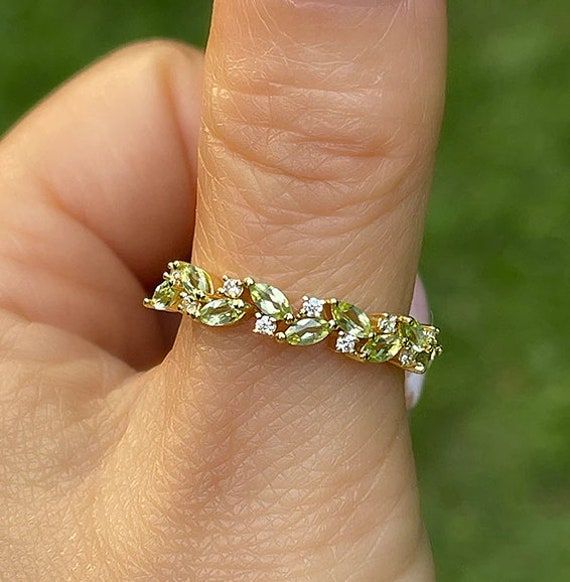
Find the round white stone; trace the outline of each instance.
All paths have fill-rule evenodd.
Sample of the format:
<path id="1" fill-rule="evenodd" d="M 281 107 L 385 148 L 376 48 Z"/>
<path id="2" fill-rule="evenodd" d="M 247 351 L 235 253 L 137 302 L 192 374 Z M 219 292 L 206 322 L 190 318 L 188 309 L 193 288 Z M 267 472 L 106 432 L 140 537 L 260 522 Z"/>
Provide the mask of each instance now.
<path id="1" fill-rule="evenodd" d="M 323 311 L 325 301 L 321 299 L 313 297 L 310 297 L 303 302 L 301 310 L 302 314 L 308 317 L 320 317 Z"/>
<path id="2" fill-rule="evenodd" d="M 253 332 L 264 335 L 273 336 L 277 328 L 277 322 L 272 316 L 263 315 L 256 320 Z"/>
<path id="3" fill-rule="evenodd" d="M 403 349 L 398 356 L 398 360 L 402 365 L 407 366 L 411 365 L 413 363 L 414 359 L 413 353 L 408 349 Z"/>
<path id="4" fill-rule="evenodd" d="M 378 326 L 381 332 L 386 333 L 395 333 L 397 326 L 397 317 L 393 315 L 387 317 L 383 319 L 379 322 Z"/>
<path id="5" fill-rule="evenodd" d="M 237 279 L 226 279 L 222 287 L 222 293 L 227 296 L 234 299 L 240 297 L 243 292 L 243 285 L 241 281 Z"/>
<path id="6" fill-rule="evenodd" d="M 349 334 L 339 333 L 335 344 L 335 348 L 338 352 L 343 353 L 354 353 L 356 345 L 357 338 Z"/>

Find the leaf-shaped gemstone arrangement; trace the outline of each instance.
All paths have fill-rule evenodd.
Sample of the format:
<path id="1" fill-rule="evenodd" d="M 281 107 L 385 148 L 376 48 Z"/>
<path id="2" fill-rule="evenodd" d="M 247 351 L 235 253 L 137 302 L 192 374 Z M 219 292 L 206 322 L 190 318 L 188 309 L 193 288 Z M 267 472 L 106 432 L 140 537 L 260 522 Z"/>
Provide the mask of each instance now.
<path id="1" fill-rule="evenodd" d="M 294 346 L 311 346 L 329 338 L 331 348 L 361 362 L 388 362 L 409 372 L 424 373 L 436 357 L 443 352 L 438 340 L 439 330 L 434 326 L 420 323 L 410 316 L 384 312 L 367 315 L 362 309 L 348 302 L 303 295 L 303 304 L 299 310 L 294 310 L 287 296 L 278 288 L 265 283 L 256 283 L 252 278 L 236 279 L 224 275 L 222 286 L 215 289 L 212 278 L 204 269 L 183 261 L 176 261 L 169 264 L 162 283 L 156 288 L 151 298 L 143 300 L 145 306 L 156 310 L 178 312 L 211 327 L 229 326 L 255 313 L 256 320 L 252 331 Z"/>
<path id="2" fill-rule="evenodd" d="M 183 288 L 184 291 L 192 297 L 199 295 L 209 295 L 213 293 L 214 287 L 211 276 L 204 270 L 189 263 L 180 261 L 177 261 L 172 265 L 171 278 L 174 284 Z"/>
<path id="3" fill-rule="evenodd" d="M 206 325 L 215 327 L 231 325 L 240 320 L 248 311 L 249 305 L 240 299 L 215 299 L 202 306 L 198 315 L 199 320 Z"/>
<path id="4" fill-rule="evenodd" d="M 325 339 L 330 334 L 330 327 L 329 322 L 323 319 L 304 318 L 291 325 L 285 332 L 285 336 L 286 340 L 290 345 L 307 346 L 313 345 Z"/>
<path id="5" fill-rule="evenodd" d="M 176 302 L 178 295 L 176 291 L 169 282 L 165 281 L 157 286 L 150 300 L 145 300 L 145 305 L 156 310 L 163 311 L 177 311 L 176 306 Z"/>
<path id="6" fill-rule="evenodd" d="M 346 333 L 358 338 L 366 338 L 370 335 L 371 329 L 371 323 L 370 319 L 363 310 L 347 302 L 340 301 L 333 304 L 332 309 L 332 315 L 339 328 Z"/>
<path id="7" fill-rule="evenodd" d="M 254 283 L 249 288 L 250 295 L 253 302 L 257 307 L 261 313 L 272 317 L 277 320 L 282 320 L 293 315 L 292 309 L 289 301 L 283 292 L 277 288 L 264 283 Z"/>

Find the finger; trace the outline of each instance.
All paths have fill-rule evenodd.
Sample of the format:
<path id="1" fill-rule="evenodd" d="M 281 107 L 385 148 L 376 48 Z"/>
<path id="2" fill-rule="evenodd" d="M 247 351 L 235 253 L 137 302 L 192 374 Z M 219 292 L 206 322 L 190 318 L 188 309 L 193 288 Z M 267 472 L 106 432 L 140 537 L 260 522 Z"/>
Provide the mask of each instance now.
<path id="1" fill-rule="evenodd" d="M 0 143 L 0 306 L 27 321 L 46 323 L 82 336 L 136 366 L 145 366 L 161 357 L 165 348 L 155 316 L 139 308 L 144 287 L 169 257 L 188 252 L 188 241 L 193 229 L 197 132 L 201 82 L 201 53 L 177 43 L 153 42 L 133 46 L 114 54 L 78 76 L 35 109 Z"/>
<path id="2" fill-rule="evenodd" d="M 422 234 L 422 224 L 442 106 L 445 41 L 444 6 L 442 0 L 360 0 L 354 3 L 331 0 L 219 0 L 215 7 L 206 68 L 194 261 L 214 273 L 253 277 L 277 285 L 296 303 L 304 293 L 345 299 L 371 311 L 408 311 Z M 203 563 L 202 575 L 226 569 L 237 577 L 260 563 L 270 579 L 278 571 L 297 577 L 326 572 L 329 577 L 384 580 L 406 575 L 430 578 L 429 550 L 421 525 L 404 403 L 403 375 L 388 366 L 366 366 L 316 348 L 284 348 L 238 327 L 221 333 L 187 323 L 181 331 L 173 353 L 161 371 L 161 391 L 153 383 L 132 422 L 148 431 L 149 412 L 169 421 L 154 438 L 170 452 L 159 456 L 165 478 L 159 484 L 164 507 L 175 507 L 181 525 L 199 538 L 191 552 L 203 556 L 206 547 L 226 562 Z"/>

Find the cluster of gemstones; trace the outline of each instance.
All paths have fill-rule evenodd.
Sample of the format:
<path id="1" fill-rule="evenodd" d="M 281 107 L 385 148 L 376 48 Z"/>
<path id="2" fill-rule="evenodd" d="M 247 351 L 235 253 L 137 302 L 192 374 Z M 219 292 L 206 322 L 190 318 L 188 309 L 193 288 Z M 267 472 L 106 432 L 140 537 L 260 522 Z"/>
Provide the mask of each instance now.
<path id="1" fill-rule="evenodd" d="M 251 315 L 255 315 L 253 333 L 274 337 L 278 341 L 297 346 L 310 346 L 328 338 L 334 350 L 360 361 L 377 363 L 388 362 L 411 372 L 424 373 L 441 350 L 437 340 L 438 328 L 420 323 L 411 317 L 386 313 L 368 315 L 355 305 L 343 301 L 305 296 L 301 307 L 296 313 L 286 295 L 276 287 L 247 278 L 239 279 L 224 276 L 221 286 L 216 287 L 211 276 L 205 270 L 186 262 L 176 261 L 169 264 L 162 283 L 156 288 L 152 297 L 144 302 L 145 306 L 157 310 L 177 312 L 188 315 L 206 325 L 216 327 L 232 325 Z"/>

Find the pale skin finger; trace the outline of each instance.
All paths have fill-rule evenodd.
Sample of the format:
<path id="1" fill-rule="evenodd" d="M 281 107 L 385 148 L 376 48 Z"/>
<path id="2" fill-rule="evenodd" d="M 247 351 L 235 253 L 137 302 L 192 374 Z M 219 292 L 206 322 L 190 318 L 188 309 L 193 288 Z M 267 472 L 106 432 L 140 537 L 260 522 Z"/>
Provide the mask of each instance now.
<path id="1" fill-rule="evenodd" d="M 281 287 L 295 303 L 304 293 L 345 298 L 368 310 L 408 311 L 422 234 L 422 225 L 443 100 L 445 39 L 445 13 L 442 1 L 417 2 L 253 2 L 220 0 L 216 5 L 206 65 L 204 113 L 199 166 L 199 199 L 193 261 L 217 274 L 248 275 Z M 179 566 L 207 578 L 214 570 L 255 580 L 260 566 L 267 577 L 381 580 L 432 578 L 430 550 L 421 522 L 404 402 L 403 374 L 388 367 L 365 367 L 315 348 L 304 350 L 287 349 L 237 328 L 221 333 L 185 324 L 168 362 L 151 377 L 132 419 L 133 437 L 145 429 L 150 414 L 168 420 L 149 434 L 166 449 L 146 462 L 140 449 L 141 475 L 157 464 L 167 478 L 159 483 L 161 510 L 171 509 L 173 518 L 193 541 L 188 554 L 198 565 L 195 570 L 181 560 Z"/>
<path id="2" fill-rule="evenodd" d="M 174 253 L 190 252 L 187 242 L 193 231 L 196 147 L 201 85 L 201 53 L 174 43 L 147 43 L 118 52 L 81 75 L 38 106 L 3 139 L 0 146 L 0 307 L 26 320 L 51 325 L 85 338 L 136 367 L 147 367 L 163 357 L 165 346 L 160 320 L 151 312 L 140 309 L 140 299 L 164 262 Z"/>
<path id="3" fill-rule="evenodd" d="M 129 553 L 114 535 L 117 529 L 133 532 L 121 511 L 95 509 L 104 485 L 114 480 L 105 478 L 102 466 L 127 429 L 129 409 L 136 392 L 128 389 L 130 378 L 164 357 L 169 342 L 163 320 L 141 306 L 147 284 L 170 256 L 186 252 L 193 227 L 196 146 L 200 104 L 202 54 L 177 43 L 151 42 L 125 48 L 85 71 L 39 105 L 0 142 L 0 573 L 6 580 L 123 580 L 141 576 L 140 546 Z M 121 491 L 121 508 L 130 506 L 127 487 Z"/>
<path id="4" fill-rule="evenodd" d="M 10 551 L 2 556 L 18 574 L 38 579 L 65 579 L 80 571 L 83 579 L 128 579 L 132 577 L 158 579 L 351 579 L 429 578 L 429 556 L 421 533 L 403 410 L 401 377 L 385 371 L 381 378 L 366 371 L 338 367 L 325 357 L 316 373 L 311 371 L 312 357 L 286 355 L 237 335 L 241 344 L 202 333 L 192 348 L 187 329 L 166 365 L 146 375 L 132 378 L 104 400 L 88 398 L 91 378 L 95 395 L 117 387 L 130 375 L 130 368 L 116 367 L 117 375 L 108 374 L 108 362 L 98 351 L 90 360 L 104 364 L 99 371 L 85 365 L 86 346 L 78 342 L 79 353 L 65 343 L 65 356 L 81 370 L 64 367 L 34 369 L 44 399 L 26 401 L 34 412 L 13 424 L 29 436 L 23 440 L 12 432 L 7 474 L 25 476 L 3 506 L 10 511 Z M 295 288 L 293 276 L 301 263 L 288 272 L 254 263 L 241 265 L 270 277 L 294 296 L 307 290 Z M 411 287 L 412 272 L 394 278 L 375 299 L 395 308 L 408 302 L 394 290 Z M 62 407 L 61 399 L 45 398 L 49 379 L 60 393 L 81 386 L 73 400 L 79 406 Z M 331 175 L 315 176 L 317 200 L 340 186 Z M 238 259 L 238 246 L 215 230 L 213 239 Z M 22 441 L 36 454 L 32 474 L 21 470 L 28 455 L 21 451 Z M 234 193 L 241 174 L 219 172 L 219 178 Z M 32 544 L 24 532 L 31 522 L 42 536 L 42 544 Z M 389 48 L 388 39 L 399 26 L 387 18 L 378 21 L 389 33 L 382 42 Z M 253 233 L 264 231 L 263 213 L 254 211 Z M 384 192 L 396 191 L 386 186 L 384 156 L 377 157 Z M 373 306 L 363 283 L 358 289 L 363 307 Z M 305 200 L 304 176 L 296 176 L 295 191 Z M 440 16 L 426 18 L 434 33 L 442 29 Z M 307 279 L 315 293 L 324 290 L 322 278 Z M 322 135 L 308 150 L 319 153 L 328 140 Z M 295 208 L 275 206 L 282 210 L 287 228 Z M 437 125 L 437 116 L 426 103 L 428 126 Z M 344 209 L 347 189 L 341 190 L 335 209 Z M 340 278 L 332 278 L 339 291 L 352 289 Z M 433 142 L 426 140 L 426 177 Z M 8 410 L 25 411 L 22 400 Z M 203 195 L 216 194 L 216 188 L 203 187 Z M 122 356 L 121 341 L 110 346 Z M 417 232 L 404 247 L 417 245 Z M 261 190 L 276 192 L 269 180 Z M 20 360 L 10 371 L 25 371 Z M 225 146 L 219 152 L 222 162 L 227 154 Z M 26 479 L 34 481 L 32 497 Z M 209 268 L 220 260 L 213 254 Z M 384 10 L 399 3 L 384 2 Z M 14 534 L 18 522 L 23 535 Z M 36 340 L 27 352 L 31 359 Z M 348 152 L 352 164 L 359 158 Z M 277 147 L 289 146 L 278 138 Z M 55 401 L 61 414 L 53 414 Z M 305 381 L 309 369 L 311 386 Z"/>
<path id="5" fill-rule="evenodd" d="M 56 285 L 42 285 L 41 323 L 31 325 L 17 309 L 10 313 L 10 288 L 3 284 L 1 326 L 2 418 L 0 478 L 5 485 L 2 505 L 1 536 L 9 545 L 0 544 L 1 571 L 12 579 L 26 577 L 37 580 L 68 579 L 73 571 L 80 571 L 82 580 L 139 576 L 157 562 L 156 554 L 141 550 L 151 543 L 169 547 L 183 565 L 179 570 L 186 573 L 192 561 L 174 537 L 149 534 L 147 543 L 128 512 L 113 510 L 112 521 L 106 518 L 105 490 L 119 481 L 112 498 L 120 498 L 123 509 L 132 506 L 133 482 L 137 473 L 130 458 L 120 463 L 117 470 L 94 470 L 125 431 L 132 392 L 118 387 L 133 373 L 131 368 L 90 342 L 94 330 L 57 316 L 73 289 L 63 288 L 85 269 L 85 274 L 109 270 L 107 255 L 97 256 L 98 237 L 120 232 L 116 253 L 126 245 L 142 245 L 138 259 L 121 266 L 124 275 L 113 274 L 115 292 L 133 285 L 133 278 L 145 277 L 135 266 L 140 264 L 152 274 L 166 258 L 178 253 L 175 240 L 186 241 L 190 227 L 168 219 L 164 226 L 169 236 L 154 242 L 127 235 L 143 209 L 158 217 L 152 203 L 164 203 L 168 209 L 190 204 L 187 173 L 192 173 L 192 150 L 195 122 L 192 118 L 192 93 L 199 83 L 192 73 L 200 74 L 198 55 L 176 45 L 152 43 L 127 49 L 87 72 L 43 104 L 2 143 L 2 166 L 13 170 L 4 174 L 2 200 L 5 205 L 2 257 L 10 257 L 10 249 L 19 249 L 18 266 L 24 274 L 30 272 L 30 260 L 44 248 L 42 266 L 57 265 L 63 275 L 69 263 L 69 275 Z M 52 213 L 43 200 L 53 200 L 53 194 L 88 213 L 83 220 L 98 232 L 90 234 L 87 228 L 68 230 L 64 212 Z M 111 216 L 116 222 L 102 222 L 99 217 L 109 217 L 101 205 L 118 198 L 126 211 L 124 220 L 115 213 Z M 0 283 L 11 282 L 5 273 L 15 262 L 3 260 L 0 271 Z M 138 325 L 138 331 L 157 341 L 155 328 Z M 156 504 L 139 501 L 134 505 L 147 515 Z M 129 159 L 128 165 L 114 154 L 114 148 L 124 150 Z M 103 343 L 115 352 L 112 328 Z M 150 243 L 157 256 L 155 265 L 144 246 Z M 138 357 L 154 358 L 153 352 L 137 348 Z M 155 319 L 139 307 L 139 298 L 133 306 L 145 318 Z M 51 292 L 56 311 L 49 311 L 46 299 Z M 24 231 L 5 228 L 15 224 L 28 225 Z M 187 154 L 181 147 L 180 135 L 186 135 Z M 31 544 L 30 532 L 38 532 L 37 543 Z M 123 523 L 128 523 L 126 538 L 120 535 Z M 113 322 L 119 330 L 126 323 L 118 318 Z M 174 186 L 165 191 L 161 188 L 166 180 Z M 153 576 L 162 576 L 165 572 L 155 567 Z M 172 163 L 158 163 L 164 154 Z M 67 248 L 67 262 L 59 261 Z M 113 395 L 106 400 L 100 398 L 109 391 Z M 142 131 L 147 141 L 135 138 Z M 41 272 L 34 268 L 34 282 Z M 30 486 L 36 491 L 30 502 Z M 160 198 L 167 194 L 173 197 L 170 201 Z M 54 415 L 53 402 L 59 403 Z M 185 546 L 195 545 L 190 538 Z M 147 149 L 156 146 L 156 154 Z"/>

